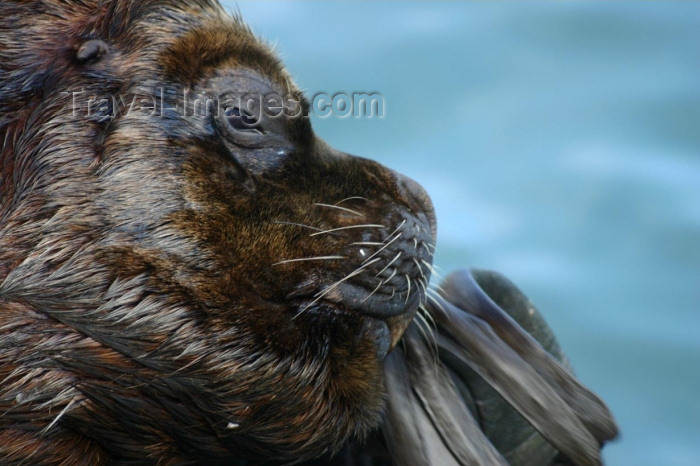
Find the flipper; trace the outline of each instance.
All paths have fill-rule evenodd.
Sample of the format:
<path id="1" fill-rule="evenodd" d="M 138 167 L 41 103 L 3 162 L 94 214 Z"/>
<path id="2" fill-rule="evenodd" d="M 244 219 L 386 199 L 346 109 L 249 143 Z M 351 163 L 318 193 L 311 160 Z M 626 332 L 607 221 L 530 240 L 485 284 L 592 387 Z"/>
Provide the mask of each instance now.
<path id="1" fill-rule="evenodd" d="M 376 466 L 393 464 L 397 466 L 500 465 L 537 466 L 566 464 L 592 466 L 602 464 L 600 453 L 603 444 L 617 436 L 617 427 L 611 413 L 603 401 L 576 379 L 561 351 L 554 335 L 538 311 L 515 285 L 498 273 L 481 270 L 463 270 L 451 274 L 431 297 L 423 311 L 425 319 L 416 319 L 406 332 L 401 343 L 385 361 L 387 400 L 386 415 L 380 431 L 370 440 L 371 450 L 355 445 L 340 458 L 322 464 Z"/>

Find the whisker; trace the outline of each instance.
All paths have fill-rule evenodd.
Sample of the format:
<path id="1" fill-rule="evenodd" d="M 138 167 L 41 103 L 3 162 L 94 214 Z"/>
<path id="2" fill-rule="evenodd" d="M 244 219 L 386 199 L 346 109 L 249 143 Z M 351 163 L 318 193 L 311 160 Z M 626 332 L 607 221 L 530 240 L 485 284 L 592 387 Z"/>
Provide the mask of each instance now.
<path id="1" fill-rule="evenodd" d="M 422 240 L 420 244 L 426 249 L 426 251 L 430 257 L 434 257 L 434 248 L 431 250 L 429 247 L 428 243 L 427 243 L 423 241 Z"/>
<path id="2" fill-rule="evenodd" d="M 423 314 L 425 319 L 430 321 L 431 326 L 436 329 L 437 329 L 437 325 L 432 315 L 427 310 L 422 304 L 420 308 L 421 309 L 426 312 Z"/>
<path id="3" fill-rule="evenodd" d="M 449 314 L 445 309 L 443 305 L 441 300 L 438 299 L 434 296 L 430 294 L 427 294 L 426 297 L 429 302 L 432 302 L 436 309 L 440 311 L 446 316 L 448 320 L 451 320 Z"/>
<path id="4" fill-rule="evenodd" d="M 375 292 L 379 290 L 381 286 L 386 282 L 384 281 L 380 281 L 380 282 L 371 293 L 362 300 L 361 303 L 363 303 L 369 299 Z"/>
<path id="5" fill-rule="evenodd" d="M 397 228 L 390 234 L 386 237 L 388 238 L 384 240 L 384 246 L 371 255 L 366 261 L 370 260 L 403 235 L 403 232 L 397 234 L 397 235 L 387 242 L 387 240 L 400 230 L 400 229 L 406 222 L 405 218 Z"/>
<path id="6" fill-rule="evenodd" d="M 369 202 L 370 201 L 366 198 L 359 196 L 353 196 L 344 199 L 336 203 L 335 205 L 338 206 L 343 203 L 347 201 L 354 200 L 363 200 L 367 202 Z"/>
<path id="7" fill-rule="evenodd" d="M 348 259 L 344 256 L 318 256 L 316 257 L 310 257 L 291 259 L 284 260 L 271 264 L 274 266 L 282 264 L 297 262 L 307 261 L 328 260 L 337 260 Z"/>
<path id="8" fill-rule="evenodd" d="M 425 261 L 426 260 L 421 259 L 421 263 L 423 263 L 431 273 L 435 270 L 434 269 L 433 265 L 429 262 Z"/>
<path id="9" fill-rule="evenodd" d="M 421 277 L 425 280 L 426 280 L 426 278 L 423 271 L 421 266 L 417 259 L 414 256 L 413 261 L 416 265 L 416 266 L 420 273 Z"/>
<path id="10" fill-rule="evenodd" d="M 433 269 L 431 272 L 431 276 L 440 283 L 444 281 L 445 278 L 441 272 L 438 267 L 433 267 Z M 442 289 L 441 285 L 437 284 L 434 286 L 438 289 L 442 290 Z"/>
<path id="11" fill-rule="evenodd" d="M 434 284 L 430 287 L 434 289 L 433 292 L 439 292 L 440 295 L 444 297 L 447 293 L 443 287 L 439 284 Z"/>
<path id="12" fill-rule="evenodd" d="M 367 259 L 365 260 L 367 261 L 373 258 L 385 249 L 395 241 L 402 236 L 403 233 L 399 233 L 392 239 L 388 242 L 381 248 L 376 251 Z"/>
<path id="13" fill-rule="evenodd" d="M 430 315 L 430 314 L 429 310 L 425 307 L 425 303 L 421 303 L 418 308 L 424 316 L 426 315 Z"/>
<path id="14" fill-rule="evenodd" d="M 402 253 L 400 250 L 395 257 L 379 272 L 374 276 L 377 277 L 379 276 L 387 269 L 398 259 L 399 259 L 402 254 Z"/>
<path id="15" fill-rule="evenodd" d="M 438 347 L 436 339 L 434 330 L 430 326 L 422 313 L 418 312 L 417 315 L 417 325 L 430 351 L 435 367 L 438 367 L 439 356 L 438 351 Z M 423 322 L 424 326 L 420 324 Z"/>
<path id="16" fill-rule="evenodd" d="M 320 203 L 315 203 L 314 206 L 332 208 L 332 209 L 336 209 L 350 213 L 359 216 L 363 217 L 366 216 L 362 213 L 348 208 L 341 207 L 337 205 L 333 205 Z"/>
<path id="17" fill-rule="evenodd" d="M 374 263 L 380 259 L 377 260 L 361 266 L 356 269 L 344 277 L 317 294 L 317 300 L 323 297 L 335 288 L 345 281 L 352 277 L 353 277 L 362 272 L 370 265 Z"/>
<path id="18" fill-rule="evenodd" d="M 281 221 L 275 221 L 272 223 L 283 225 L 288 225 L 301 227 L 310 229 L 321 232 L 323 230 L 320 228 L 315 227 L 303 224 L 291 222 Z"/>
<path id="19" fill-rule="evenodd" d="M 423 291 L 423 296 L 427 296 L 427 290 L 425 280 L 417 280 L 418 283 L 420 287 Z"/>
<path id="20" fill-rule="evenodd" d="M 379 290 L 381 286 L 388 282 L 396 275 L 397 271 L 398 270 L 394 269 L 391 275 L 386 279 L 381 281 L 380 282 L 374 290 L 366 297 L 362 300 L 362 304 L 363 303 L 372 296 L 375 292 Z"/>
<path id="21" fill-rule="evenodd" d="M 423 290 L 423 302 L 427 302 L 428 291 L 429 285 L 428 281 L 424 280 L 423 280 L 421 284 L 421 286 Z"/>
<path id="22" fill-rule="evenodd" d="M 379 260 L 381 260 L 378 257 L 377 259 L 369 263 L 362 265 L 344 277 L 317 294 L 314 300 L 302 309 L 298 311 L 296 315 L 291 319 L 293 320 L 324 297 L 343 282 L 363 272 L 365 268 Z"/>
<path id="23" fill-rule="evenodd" d="M 403 227 L 403 226 L 406 222 L 406 219 L 404 219 L 396 228 L 392 233 L 387 236 L 390 237 L 396 233 L 399 229 Z"/>
<path id="24" fill-rule="evenodd" d="M 407 304 L 410 297 L 411 289 L 411 282 L 410 278 L 407 273 L 405 276 L 407 283 L 407 294 L 405 302 L 405 304 Z"/>
<path id="25" fill-rule="evenodd" d="M 387 228 L 383 225 L 375 224 L 365 224 L 361 225 L 354 225 L 325 230 L 310 234 L 311 237 L 323 234 L 325 234 L 345 230 L 363 228 Z"/>
<path id="26" fill-rule="evenodd" d="M 380 246 L 384 244 L 383 242 L 354 242 L 350 244 L 352 245 L 369 246 Z"/>
<path id="27" fill-rule="evenodd" d="M 423 316 L 419 311 L 416 315 L 416 320 L 417 318 L 416 324 L 417 326 L 420 330 L 423 336 L 426 341 L 428 340 L 427 334 L 425 332 L 430 330 L 429 326 L 427 322 Z"/>

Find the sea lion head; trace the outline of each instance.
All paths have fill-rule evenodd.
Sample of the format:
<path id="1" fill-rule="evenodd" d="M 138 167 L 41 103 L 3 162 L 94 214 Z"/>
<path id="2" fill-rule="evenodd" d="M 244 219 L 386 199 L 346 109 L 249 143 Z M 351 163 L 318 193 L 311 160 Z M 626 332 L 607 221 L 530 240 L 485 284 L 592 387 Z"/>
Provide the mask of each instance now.
<path id="1" fill-rule="evenodd" d="M 401 337 L 425 297 L 435 236 L 435 216 L 428 196 L 417 183 L 377 163 L 333 149 L 314 134 L 308 116 L 308 103 L 275 56 L 238 18 L 227 15 L 214 1 L 3 2 L 0 48 L 0 138 L 3 142 L 0 175 L 0 287 L 1 325 L 12 329 L 2 349 L 0 402 L 12 407 L 11 426 L 3 433 L 50 448 L 53 442 L 93 449 L 96 458 L 177 460 L 242 458 L 287 461 L 314 457 L 337 449 L 350 437 L 361 437 L 379 423 L 383 401 L 382 360 Z M 32 437 L 32 429 L 52 432 L 42 439 Z"/>

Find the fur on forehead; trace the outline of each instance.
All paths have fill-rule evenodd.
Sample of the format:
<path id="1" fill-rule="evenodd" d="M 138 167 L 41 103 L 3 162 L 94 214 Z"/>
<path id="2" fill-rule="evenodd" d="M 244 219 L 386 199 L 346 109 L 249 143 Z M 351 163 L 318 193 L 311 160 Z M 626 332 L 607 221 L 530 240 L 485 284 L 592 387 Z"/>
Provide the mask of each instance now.
<path id="1" fill-rule="evenodd" d="M 267 45 L 257 38 L 237 13 L 227 14 L 216 0 L 69 0 L 59 2 L 2 0 L 0 4 L 0 16 L 13 19 L 11 29 L 0 29 L 0 91 L 3 95 L 0 110 L 8 112 L 22 107 L 34 96 L 45 94 L 47 87 L 60 82 L 61 70 L 70 67 L 75 50 L 86 41 L 92 39 L 104 40 L 118 52 L 129 55 L 153 71 L 161 71 L 166 79 L 187 85 L 194 82 L 216 67 L 241 65 L 250 68 L 266 76 L 288 93 L 296 92 L 289 75 Z"/>
<path id="2" fill-rule="evenodd" d="M 271 80 L 287 93 L 296 92 L 291 79 L 279 60 L 266 45 L 256 38 L 247 27 L 234 17 L 229 17 L 203 25 L 190 31 L 179 38 L 161 54 L 160 62 L 165 72 L 171 79 L 179 80 L 184 84 L 192 84 L 212 70 L 218 68 L 229 66 L 243 66 L 254 70 Z"/>

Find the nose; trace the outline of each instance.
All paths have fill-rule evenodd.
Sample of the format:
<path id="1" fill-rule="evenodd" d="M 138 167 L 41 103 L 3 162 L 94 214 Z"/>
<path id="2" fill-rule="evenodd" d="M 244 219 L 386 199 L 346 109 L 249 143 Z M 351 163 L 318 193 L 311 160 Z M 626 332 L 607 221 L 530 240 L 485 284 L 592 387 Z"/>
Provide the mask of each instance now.
<path id="1" fill-rule="evenodd" d="M 437 228 L 435 212 L 431 199 L 423 187 L 416 181 L 402 174 L 395 173 L 397 189 L 410 208 L 417 217 L 421 218 L 423 213 L 430 226 L 433 241 L 435 241 L 437 234 Z"/>

